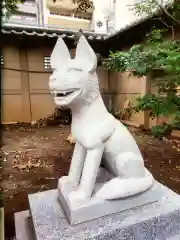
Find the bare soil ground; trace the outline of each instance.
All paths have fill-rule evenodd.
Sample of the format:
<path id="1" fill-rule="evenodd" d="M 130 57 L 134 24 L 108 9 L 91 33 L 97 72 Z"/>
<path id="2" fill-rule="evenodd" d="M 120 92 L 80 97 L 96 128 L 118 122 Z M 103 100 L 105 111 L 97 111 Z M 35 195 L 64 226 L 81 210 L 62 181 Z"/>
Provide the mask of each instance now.
<path id="1" fill-rule="evenodd" d="M 14 213 L 20 211 L 28 209 L 28 203 L 27 194 L 56 188 L 58 178 L 67 174 L 72 154 L 73 146 L 68 142 L 66 140 L 70 132 L 69 126 L 60 125 L 55 127 L 33 128 L 10 128 L 3 130 L 3 139 L 2 155 L 4 163 L 4 170 L 1 177 L 2 179 L 1 187 L 4 193 L 5 219 L 5 227 L 6 239 L 9 239 L 14 236 Z M 180 142 L 176 140 L 158 140 L 135 129 L 130 129 L 136 140 L 141 150 L 145 160 L 145 164 L 157 180 L 169 187 L 176 192 L 180 194 Z"/>

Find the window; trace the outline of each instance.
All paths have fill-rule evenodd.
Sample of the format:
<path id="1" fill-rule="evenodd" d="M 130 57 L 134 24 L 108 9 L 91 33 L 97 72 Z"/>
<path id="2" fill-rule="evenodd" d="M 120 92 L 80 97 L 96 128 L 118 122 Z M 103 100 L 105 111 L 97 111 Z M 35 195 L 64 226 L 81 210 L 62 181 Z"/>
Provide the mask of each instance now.
<path id="1" fill-rule="evenodd" d="M 44 59 L 44 68 L 47 69 L 51 69 L 50 58 L 50 56 L 45 56 Z"/>
<path id="2" fill-rule="evenodd" d="M 86 14 L 88 13 L 82 14 L 84 13 L 79 13 L 73 12 L 72 15 L 74 18 L 84 19 L 89 20 L 91 20 L 91 14 Z"/>
<path id="3" fill-rule="evenodd" d="M 37 2 L 34 0 L 25 0 L 24 3 L 28 5 L 32 5 L 33 4 Z"/>
<path id="4" fill-rule="evenodd" d="M 10 17 L 13 19 L 21 19 L 23 18 L 19 15 L 14 14 Z"/>
<path id="5" fill-rule="evenodd" d="M 51 12 L 50 10 L 50 14 L 53 15 L 61 15 L 59 13 Z"/>
<path id="6" fill-rule="evenodd" d="M 4 59 L 2 55 L 1 56 L 1 66 L 5 65 L 4 64 Z"/>
<path id="7" fill-rule="evenodd" d="M 59 12 L 61 13 L 50 11 L 50 14 L 55 16 L 59 16 L 72 17 L 80 19 L 84 19 L 89 20 L 93 17 L 91 15 L 93 14 L 84 13 L 86 14 L 82 13 L 78 13 L 72 12 L 73 13 L 69 12 Z"/>
<path id="8" fill-rule="evenodd" d="M 26 16 L 24 16 L 23 19 L 26 20 L 32 21 L 36 20 L 36 17 Z"/>
<path id="9" fill-rule="evenodd" d="M 136 5 L 137 4 L 138 4 L 142 2 L 142 0 L 136 0 L 134 1 Z"/>
<path id="10" fill-rule="evenodd" d="M 28 14 L 15 14 L 11 16 L 11 18 L 17 20 L 15 19 L 23 20 L 21 21 L 26 20 L 32 21 L 36 20 L 36 16 L 35 16 Z"/>
<path id="11" fill-rule="evenodd" d="M 51 12 L 50 10 L 50 14 L 60 16 L 68 16 L 68 17 L 72 15 L 69 13 L 65 13 Z"/>

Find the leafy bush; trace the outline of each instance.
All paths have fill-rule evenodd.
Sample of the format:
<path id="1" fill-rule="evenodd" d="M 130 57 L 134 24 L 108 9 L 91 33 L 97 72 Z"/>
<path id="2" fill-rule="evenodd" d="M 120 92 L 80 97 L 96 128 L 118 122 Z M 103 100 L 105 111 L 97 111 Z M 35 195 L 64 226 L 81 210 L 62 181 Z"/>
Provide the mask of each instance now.
<path id="1" fill-rule="evenodd" d="M 154 137 L 156 137 L 161 139 L 166 136 L 167 136 L 171 133 L 172 129 L 172 126 L 168 124 L 164 124 L 162 125 L 153 126 L 151 130 L 151 131 Z"/>
<path id="2" fill-rule="evenodd" d="M 119 51 L 115 53 L 111 52 L 108 58 L 104 60 L 104 65 L 107 69 L 122 72 L 128 72 L 138 77 L 147 76 L 147 80 L 156 86 L 157 93 L 153 94 L 148 94 L 141 98 L 138 98 L 136 109 L 137 111 L 141 111 L 150 110 L 152 118 L 162 116 L 171 117 L 171 120 L 168 126 L 159 126 L 153 127 L 152 132 L 155 136 L 162 135 L 162 132 L 167 133 L 167 127 L 169 132 L 174 128 L 180 128 L 180 97 L 178 93 L 177 87 L 180 86 L 180 41 L 174 40 L 164 40 L 163 35 L 163 31 L 154 29 L 148 37 L 146 42 L 138 45 L 131 47 L 129 51 L 123 52 Z"/>

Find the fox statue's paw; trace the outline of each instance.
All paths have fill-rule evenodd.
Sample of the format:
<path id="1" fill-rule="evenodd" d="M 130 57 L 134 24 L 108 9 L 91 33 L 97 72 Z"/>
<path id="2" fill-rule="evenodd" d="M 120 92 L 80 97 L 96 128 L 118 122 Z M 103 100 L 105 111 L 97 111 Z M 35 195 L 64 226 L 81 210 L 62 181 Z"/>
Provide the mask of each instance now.
<path id="1" fill-rule="evenodd" d="M 69 202 L 72 207 L 78 207 L 78 206 L 86 203 L 89 199 L 83 191 L 79 189 L 76 190 L 71 192 L 68 197 Z"/>
<path id="2" fill-rule="evenodd" d="M 69 187 L 77 187 L 78 185 L 78 183 L 70 178 L 69 176 L 64 176 L 60 178 L 59 181 L 59 188 L 62 190 Z"/>

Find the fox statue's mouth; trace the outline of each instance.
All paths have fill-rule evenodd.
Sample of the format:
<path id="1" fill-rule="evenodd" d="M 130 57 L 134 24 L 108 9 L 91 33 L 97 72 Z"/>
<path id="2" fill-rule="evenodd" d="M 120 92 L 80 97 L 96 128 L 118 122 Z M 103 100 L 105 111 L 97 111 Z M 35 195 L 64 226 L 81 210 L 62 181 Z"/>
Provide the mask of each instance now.
<path id="1" fill-rule="evenodd" d="M 68 91 L 66 92 L 59 92 L 55 93 L 55 97 L 65 97 L 73 93 L 75 91 Z"/>
<path id="2" fill-rule="evenodd" d="M 59 105 L 67 105 L 71 103 L 76 97 L 80 95 L 81 91 L 80 89 L 70 89 L 68 90 L 53 90 L 52 94 L 54 95 L 54 99 L 56 104 Z"/>

